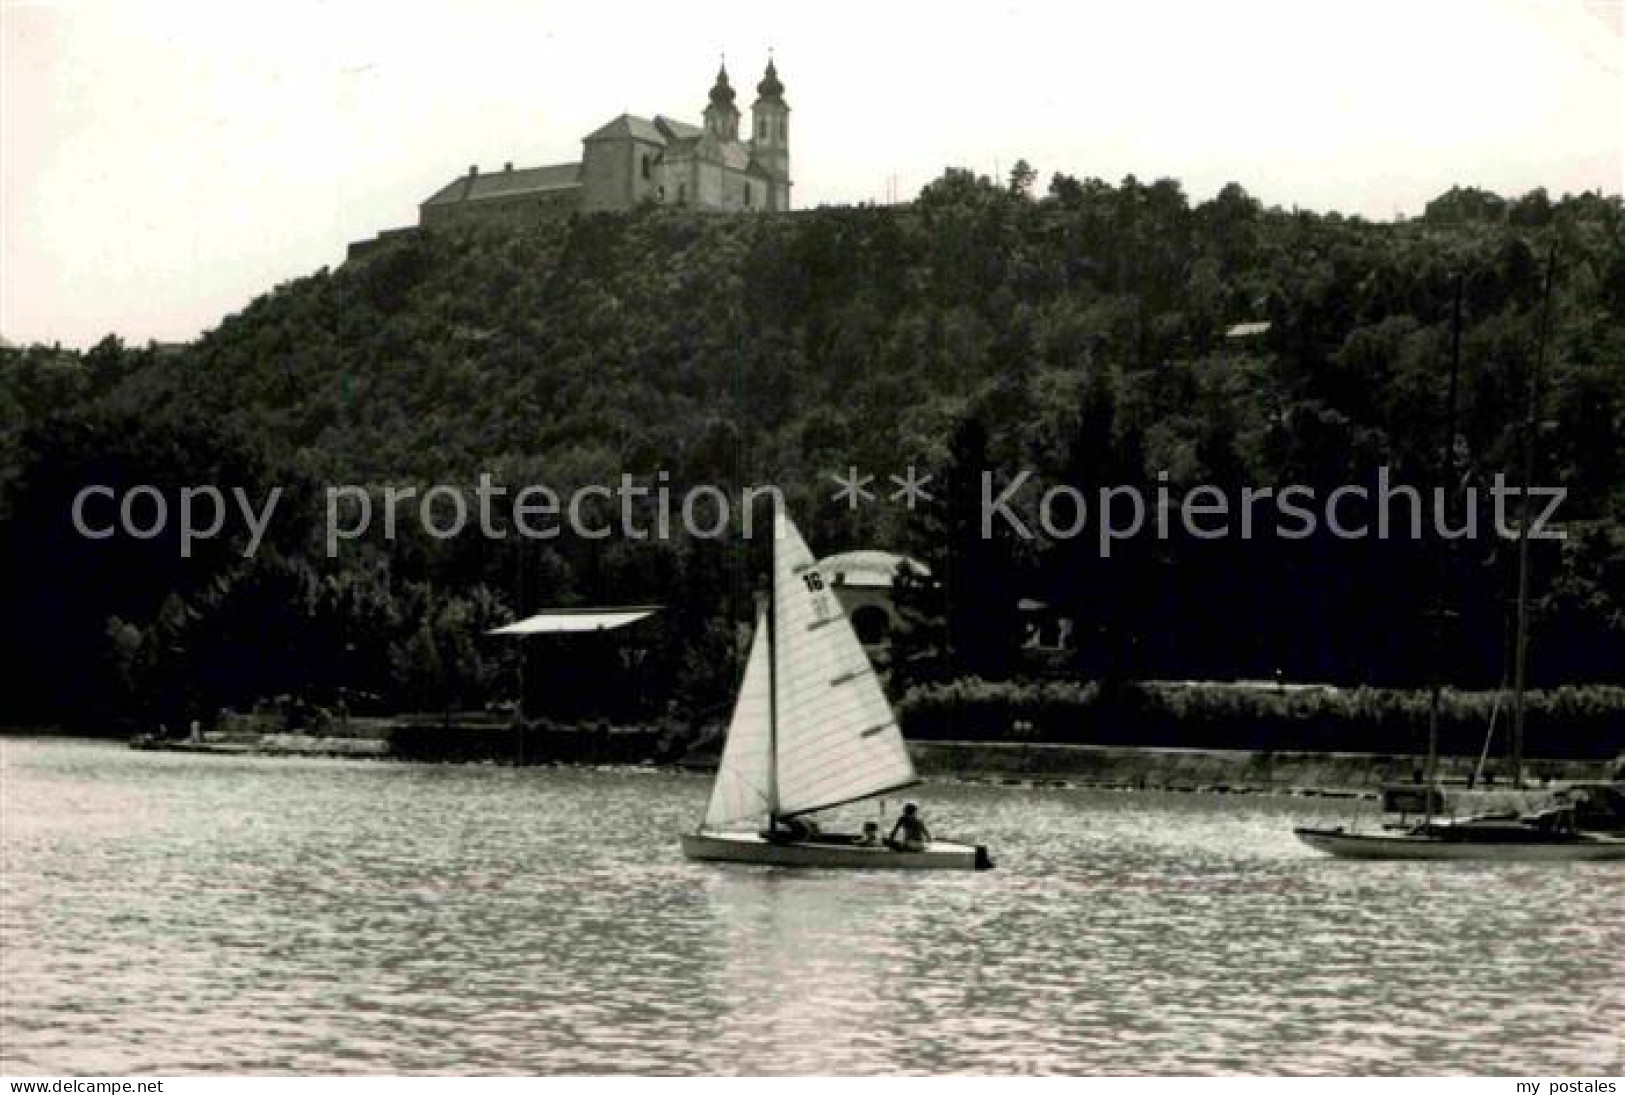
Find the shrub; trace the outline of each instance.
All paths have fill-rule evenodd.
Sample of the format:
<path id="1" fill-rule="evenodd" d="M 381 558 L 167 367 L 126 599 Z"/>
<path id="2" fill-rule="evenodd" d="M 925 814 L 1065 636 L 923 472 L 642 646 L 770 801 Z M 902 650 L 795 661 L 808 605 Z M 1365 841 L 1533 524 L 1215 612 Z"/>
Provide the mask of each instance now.
<path id="1" fill-rule="evenodd" d="M 897 706 L 906 735 L 923 740 L 1033 741 L 1087 744 L 1295 751 L 1419 753 L 1425 750 L 1431 706 L 1428 692 L 1368 688 L 1296 687 L 1216 682 L 1195 684 L 1143 683 L 1107 689 L 1092 681 L 992 681 L 964 678 L 910 688 Z M 1525 754 L 1530 757 L 1611 757 L 1625 749 L 1625 688 L 1592 685 L 1531 692 L 1526 697 Z M 1510 696 L 1503 693 L 1443 691 L 1439 702 L 1439 748 L 1442 753 L 1472 756 L 1481 750 L 1493 718 L 1492 755 L 1504 755 L 1511 729 Z"/>

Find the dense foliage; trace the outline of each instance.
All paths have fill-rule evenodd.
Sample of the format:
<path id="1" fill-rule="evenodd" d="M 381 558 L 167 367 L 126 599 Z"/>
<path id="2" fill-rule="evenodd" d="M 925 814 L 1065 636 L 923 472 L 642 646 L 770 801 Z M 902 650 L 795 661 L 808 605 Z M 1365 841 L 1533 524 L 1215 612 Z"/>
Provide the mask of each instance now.
<path id="1" fill-rule="evenodd" d="M 915 686 L 903 695 L 897 707 L 905 733 L 912 739 L 962 740 L 1288 751 L 1417 752 L 1432 716 L 1429 692 L 1269 685 L 1142 683 L 1110 688 L 1064 680 L 990 681 L 962 678 L 942 684 Z M 1621 728 L 1625 690 L 1607 686 L 1564 687 L 1527 694 L 1526 733 L 1544 758 L 1613 759 L 1625 743 Z M 1507 747 L 1510 727 L 1509 697 L 1502 693 L 1465 693 L 1446 689 L 1440 696 L 1438 735 L 1442 753 L 1471 756 L 1486 750 L 1497 766 Z"/>
<path id="2" fill-rule="evenodd" d="M 779 483 L 814 548 L 894 547 L 927 562 L 934 576 L 899 591 L 912 624 L 895 649 L 901 684 L 1046 676 L 1074 680 L 1275 678 L 1416 688 L 1436 673 L 1464 687 L 1494 688 L 1505 673 L 1515 549 L 1490 531 L 1445 549 L 1434 540 L 1136 537 L 1102 557 L 1095 539 L 978 535 L 980 473 L 1095 488 L 1374 483 L 1378 467 L 1425 489 L 1442 481 L 1452 308 L 1461 294 L 1460 415 L 1449 459 L 1450 495 L 1518 473 L 1526 394 L 1536 382 L 1535 481 L 1565 487 L 1566 542 L 1535 544 L 1531 676 L 1536 685 L 1625 682 L 1625 212 L 1618 198 L 1448 194 L 1404 225 L 1264 208 L 1235 184 L 1194 207 L 1176 183 L 1055 179 L 1040 197 L 1024 164 L 1007 185 L 951 170 L 904 208 L 830 208 L 783 216 L 721 217 L 652 210 L 577 218 L 546 232 L 417 236 L 277 288 L 187 347 L 130 348 L 112 336 L 85 354 L 7 349 L 0 373 L 0 540 L 8 684 L 0 717 L 54 722 L 175 721 L 280 693 L 394 709 L 475 706 L 514 694 L 513 650 L 478 636 L 487 625 L 544 605 L 659 602 L 669 608 L 637 638 L 635 692 L 614 698 L 618 714 L 713 713 L 726 704 L 763 547 L 729 540 L 433 538 L 413 522 L 325 552 L 322 491 L 330 485 L 545 484 L 563 494 L 585 483 L 714 484 Z M 83 540 L 67 526 L 72 495 L 84 483 L 285 487 L 267 542 L 247 561 L 240 526 L 181 560 L 174 538 Z M 1022 597 L 1075 620 L 1076 649 L 1038 661 L 1022 649 Z M 832 499 L 831 472 L 876 474 L 880 501 L 854 512 Z M 909 464 L 932 474 L 933 500 L 912 512 L 885 495 Z M 1535 373 L 1548 255 L 1554 254 L 1549 340 Z M 1245 338 L 1225 334 L 1247 322 L 1270 325 Z"/>

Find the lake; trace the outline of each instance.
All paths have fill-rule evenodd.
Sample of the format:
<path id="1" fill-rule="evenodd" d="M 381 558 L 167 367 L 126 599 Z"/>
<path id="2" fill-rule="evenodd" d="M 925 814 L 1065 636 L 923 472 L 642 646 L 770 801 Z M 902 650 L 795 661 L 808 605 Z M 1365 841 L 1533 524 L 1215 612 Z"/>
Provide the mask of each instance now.
<path id="1" fill-rule="evenodd" d="M 916 791 L 936 834 L 989 843 L 1000 869 L 977 873 L 807 872 L 688 864 L 675 838 L 697 820 L 710 785 L 707 777 L 652 770 L 511 768 L 140 753 L 110 743 L 0 737 L 0 1071 L 10 1074 L 369 1073 L 1345 1073 L 1597 1074 L 1625 1072 L 1625 864 L 1377 864 L 1321 859 L 1294 841 L 1291 825 L 1347 818 L 1354 803 L 1269 796 L 1213 796 L 933 784 Z"/>

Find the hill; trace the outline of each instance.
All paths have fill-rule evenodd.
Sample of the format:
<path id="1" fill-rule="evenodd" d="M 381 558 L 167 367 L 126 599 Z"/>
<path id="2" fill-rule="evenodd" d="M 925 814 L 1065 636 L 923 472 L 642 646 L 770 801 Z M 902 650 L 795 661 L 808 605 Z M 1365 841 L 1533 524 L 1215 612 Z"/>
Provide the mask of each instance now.
<path id="1" fill-rule="evenodd" d="M 1503 677 L 1513 551 L 1493 534 L 1440 550 L 1435 540 L 1136 537 L 1102 558 L 1095 538 L 966 536 L 980 470 L 1083 488 L 1375 484 L 1379 468 L 1426 490 L 1440 479 L 1452 312 L 1460 280 L 1463 320 L 1459 428 L 1451 461 L 1457 488 L 1519 479 L 1519 437 L 1538 339 L 1548 251 L 1557 248 L 1535 482 L 1565 487 L 1566 542 L 1538 545 L 1533 679 L 1540 684 L 1625 683 L 1625 216 L 1619 198 L 1503 199 L 1456 190 L 1406 225 L 1264 208 L 1236 185 L 1193 207 L 1177 183 L 1054 179 L 1042 197 L 1022 170 L 1007 185 L 951 170 L 906 207 L 822 209 L 782 216 L 716 217 L 657 210 L 582 217 L 537 234 L 432 234 L 390 243 L 365 259 L 279 286 L 184 350 L 127 348 L 113 336 L 66 366 L 54 351 L 6 349 L 0 377 L 0 582 L 16 616 L 2 653 L 17 671 L 3 717 L 91 723 L 203 712 L 284 692 L 328 703 L 341 689 L 389 708 L 478 704 L 510 693 L 511 654 L 475 640 L 478 628 L 540 604 L 667 602 L 629 712 L 710 711 L 725 703 L 757 559 L 720 540 L 437 539 L 412 526 L 325 552 L 322 491 L 335 484 L 546 484 L 560 492 L 629 475 L 651 485 L 779 483 L 815 548 L 897 547 L 929 562 L 944 588 L 903 591 L 916 627 L 899 642 L 904 677 L 1287 678 L 1408 688 L 1424 684 L 1441 649 L 1447 680 L 1487 688 Z M 72 495 L 86 482 L 286 489 L 264 549 L 247 561 L 241 529 L 180 559 L 173 539 L 84 541 L 66 525 Z M 934 475 L 938 498 L 917 511 L 886 503 L 852 513 L 831 498 L 830 474 L 855 467 L 885 479 L 912 464 Z M 1040 598 L 1076 621 L 1077 650 L 1039 662 L 1022 650 L 1017 598 Z M 1455 615 L 1441 627 L 1425 613 L 1440 581 Z"/>

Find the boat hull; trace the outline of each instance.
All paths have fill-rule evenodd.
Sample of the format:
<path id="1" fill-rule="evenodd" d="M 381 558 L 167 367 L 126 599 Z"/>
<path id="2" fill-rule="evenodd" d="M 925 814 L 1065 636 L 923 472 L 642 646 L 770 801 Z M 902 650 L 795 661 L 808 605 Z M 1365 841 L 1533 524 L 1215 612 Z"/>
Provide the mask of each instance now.
<path id="1" fill-rule="evenodd" d="M 694 833 L 681 835 L 683 855 L 692 860 L 790 867 L 858 869 L 921 870 L 979 870 L 993 867 L 985 846 L 934 840 L 921 851 L 898 851 L 882 845 L 868 846 L 835 840 L 816 840 L 788 843 L 773 842 L 753 833 Z"/>
<path id="2" fill-rule="evenodd" d="M 1293 833 L 1305 844 L 1321 852 L 1342 858 L 1382 860 L 1483 860 L 1518 862 L 1556 862 L 1625 860 L 1625 838 L 1586 834 L 1563 840 L 1542 841 L 1477 839 L 1450 839 L 1406 833 L 1355 833 L 1340 829 L 1295 828 Z"/>

